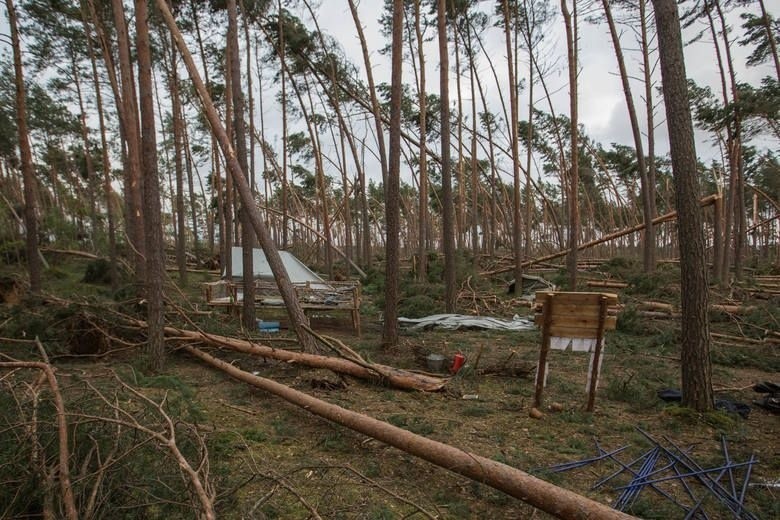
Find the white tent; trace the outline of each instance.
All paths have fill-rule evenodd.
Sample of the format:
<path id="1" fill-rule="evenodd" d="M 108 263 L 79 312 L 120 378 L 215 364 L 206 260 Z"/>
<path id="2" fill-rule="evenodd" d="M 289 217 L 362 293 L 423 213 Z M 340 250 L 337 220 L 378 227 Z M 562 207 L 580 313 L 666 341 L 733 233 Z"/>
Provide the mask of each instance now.
<path id="1" fill-rule="evenodd" d="M 321 282 L 323 288 L 329 288 L 325 281 L 292 254 L 286 251 L 279 251 L 282 262 L 292 283 Z M 273 274 L 262 249 L 256 248 L 253 251 L 253 269 L 255 278 L 270 280 L 274 280 Z M 232 274 L 233 279 L 243 278 L 243 272 L 242 247 L 233 247 L 231 256 Z M 227 275 L 223 270 L 223 278 Z"/>

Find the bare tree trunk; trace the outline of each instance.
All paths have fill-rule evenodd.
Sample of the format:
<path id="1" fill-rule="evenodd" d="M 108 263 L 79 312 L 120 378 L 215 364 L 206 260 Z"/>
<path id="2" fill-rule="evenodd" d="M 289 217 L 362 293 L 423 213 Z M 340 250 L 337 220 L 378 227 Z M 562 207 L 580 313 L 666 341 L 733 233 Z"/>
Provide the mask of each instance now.
<path id="1" fill-rule="evenodd" d="M 285 249 L 289 246 L 288 237 L 288 229 L 289 225 L 288 216 L 288 151 L 287 140 L 288 134 L 286 82 L 285 39 L 285 34 L 283 21 L 281 0 L 279 0 L 279 50 L 281 82 L 282 127 L 282 177 L 281 181 L 282 185 L 282 210 L 283 214 L 282 223 L 282 248 Z"/>
<path id="2" fill-rule="evenodd" d="M 646 12 L 647 0 L 639 0 L 639 4 L 641 29 L 640 33 L 641 39 L 640 44 L 642 51 L 642 65 L 644 78 L 647 127 L 647 140 L 648 146 L 647 155 L 649 159 L 647 166 L 647 185 L 650 191 L 647 201 L 650 205 L 650 211 L 653 216 L 657 215 L 656 200 L 656 171 L 655 148 L 655 112 L 652 73 L 654 67 L 650 62 L 650 39 L 648 35 L 648 16 Z M 652 226 L 646 229 L 645 236 L 649 236 L 653 244 L 653 262 L 655 262 L 656 250 L 656 233 Z"/>
<path id="3" fill-rule="evenodd" d="M 146 243 L 146 293 L 148 322 L 147 335 L 147 351 L 151 368 L 155 371 L 162 370 L 164 362 L 164 319 L 163 278 L 165 274 L 164 246 L 162 232 L 155 121 L 154 113 L 151 52 L 148 19 L 149 15 L 146 0 L 135 0 L 136 40 L 138 67 L 138 80 L 140 99 L 142 164 L 144 175 L 144 227 Z"/>
<path id="4" fill-rule="evenodd" d="M 87 192 L 90 215 L 90 220 L 92 229 L 89 235 L 92 241 L 92 247 L 94 247 L 98 231 L 98 226 L 97 215 L 95 171 L 89 144 L 89 131 L 86 120 L 86 116 L 81 85 L 80 71 L 78 69 L 75 55 L 72 55 L 71 68 L 78 101 L 80 130 L 82 139 L 86 173 L 87 173 Z"/>
<path id="5" fill-rule="evenodd" d="M 109 246 L 109 274 L 112 292 L 118 289 L 117 258 L 114 214 L 113 207 L 111 181 L 111 170 L 108 145 L 107 143 L 105 119 L 103 107 L 102 94 L 90 29 L 87 20 L 87 14 L 83 0 L 80 4 L 82 20 L 82 26 L 86 37 L 87 48 L 92 70 L 92 77 L 95 93 L 101 141 L 101 151 L 103 175 L 103 188 L 106 206 L 107 226 L 107 231 Z"/>
<path id="6" fill-rule="evenodd" d="M 171 93 L 174 153 L 174 165 L 176 181 L 176 191 L 175 195 L 177 224 L 176 258 L 179 274 L 179 280 L 182 286 L 186 286 L 187 280 L 185 219 L 183 185 L 183 165 L 182 161 L 184 152 L 182 112 L 179 91 L 177 53 L 174 45 L 170 48 L 170 61 L 169 84 Z"/>
<path id="7" fill-rule="evenodd" d="M 514 64 L 514 55 L 511 34 L 511 25 L 509 0 L 503 0 L 502 5 L 505 42 L 507 55 L 508 75 L 510 86 L 510 117 L 508 122 L 512 156 L 513 200 L 513 225 L 512 240 L 515 265 L 514 273 L 515 281 L 515 294 L 522 294 L 522 237 L 520 200 L 520 169 L 517 128 L 518 122 L 518 110 L 517 89 Z"/>
<path id="8" fill-rule="evenodd" d="M 382 122 L 381 111 L 376 91 L 373 75 L 373 69 L 370 61 L 368 49 L 362 25 L 359 18 L 357 8 L 354 0 L 348 0 L 351 12 L 361 45 L 362 53 L 368 81 L 369 93 L 371 100 L 371 109 L 374 117 L 382 175 L 383 185 L 386 185 L 387 181 L 388 166 L 386 149 L 382 127 Z"/>
<path id="9" fill-rule="evenodd" d="M 574 13 L 570 13 L 566 0 L 561 0 L 561 8 L 566 30 L 569 78 L 570 116 L 570 166 L 568 203 L 569 209 L 568 246 L 570 252 L 567 258 L 567 267 L 569 278 L 569 290 L 575 291 L 577 287 L 577 273 L 578 247 L 580 227 L 579 204 L 579 150 L 578 127 L 577 48 L 577 34 L 576 0 L 574 4 Z"/>
<path id="10" fill-rule="evenodd" d="M 655 271 L 655 235 L 652 223 L 654 205 L 652 201 L 654 190 L 649 181 L 639 124 L 619 36 L 612 14 L 609 0 L 601 0 L 607 21 L 619 70 L 633 136 L 641 185 L 643 218 L 648 224 L 644 232 L 643 249 L 643 263 L 644 271 L 648 273 Z"/>
<path id="11" fill-rule="evenodd" d="M 16 12 L 12 0 L 6 0 L 13 52 L 17 135 L 21 162 L 25 208 L 24 212 L 26 255 L 30 284 L 30 290 L 32 294 L 37 295 L 41 292 L 41 272 L 42 268 L 38 246 L 38 227 L 36 211 L 37 204 L 36 199 L 36 182 L 27 124 L 26 96 Z"/>
<path id="12" fill-rule="evenodd" d="M 235 0 L 227 0 L 228 22 L 228 40 L 227 44 L 230 48 L 229 72 L 231 76 L 231 83 L 233 103 L 233 122 L 235 149 L 239 165 L 249 184 L 250 180 L 248 173 L 246 134 L 244 118 L 244 100 L 241 85 L 241 73 L 238 38 L 237 6 Z M 255 244 L 255 237 L 246 205 L 255 205 L 254 197 L 250 200 L 241 200 L 240 218 L 241 226 L 243 281 L 243 298 L 242 321 L 244 327 L 248 330 L 255 330 L 255 295 L 253 257 L 253 252 Z"/>
<path id="13" fill-rule="evenodd" d="M 403 36 L 403 0 L 394 0 L 392 14 L 392 62 L 391 85 L 391 114 L 389 142 L 389 166 L 387 184 L 385 188 L 386 257 L 384 323 L 382 341 L 385 346 L 395 346 L 398 341 L 399 250 L 400 216 L 399 202 L 400 193 L 401 131 Z"/>
<path id="14" fill-rule="evenodd" d="M 707 411 L 713 408 L 713 398 L 711 364 L 709 347 L 708 284 L 701 214 L 698 202 L 699 186 L 693 128 L 689 101 L 680 24 L 675 0 L 653 0 L 658 38 L 663 90 L 670 140 L 678 219 L 681 278 L 681 303 L 682 321 L 681 356 L 683 404 L 699 411 Z"/>
<path id="15" fill-rule="evenodd" d="M 131 254 L 137 283 L 141 288 L 146 282 L 146 262 L 144 234 L 143 193 L 143 180 L 141 171 L 140 130 L 137 116 L 138 112 L 126 20 L 124 14 L 124 8 L 121 0 L 112 0 L 112 6 L 119 53 L 122 96 L 123 131 L 127 149 L 127 156 L 125 176 L 125 195 L 127 210 L 125 217 L 127 235 L 132 250 Z"/>
<path id="16" fill-rule="evenodd" d="M 437 0 L 437 24 L 440 66 L 440 110 L 441 144 L 442 210 L 442 236 L 444 255 L 445 312 L 454 312 L 456 301 L 455 238 L 454 214 L 451 176 L 450 145 L 449 73 L 446 5 L 446 0 Z"/>
<path id="17" fill-rule="evenodd" d="M 395 426 L 331 404 L 270 380 L 252 375 L 195 348 L 186 346 L 185 350 L 192 355 L 225 372 L 235 379 L 250 384 L 282 398 L 309 412 L 361 433 L 479 482 L 485 483 L 495 488 L 560 518 L 569 520 L 595 518 L 606 520 L 627 520 L 633 517 L 602 504 L 549 483 L 504 464 L 416 434 Z"/>
<path id="18" fill-rule="evenodd" d="M 252 194 L 221 121 L 212 101 L 201 79 L 196 66 L 172 15 L 164 0 L 156 0 L 158 8 L 176 43 L 183 58 L 191 79 L 200 98 L 210 125 L 223 151 L 231 175 L 234 179 L 245 208 L 265 254 L 286 307 L 292 326 L 303 349 L 309 353 L 319 350 L 315 342 L 303 327 L 309 323 L 295 293 L 276 247 L 256 205 L 251 204 Z"/>
<path id="19" fill-rule="evenodd" d="M 426 81 L 426 67 L 423 37 L 421 26 L 421 0 L 414 0 L 415 33 L 417 46 L 417 57 L 419 61 L 419 87 L 418 100 L 420 117 L 419 118 L 420 137 L 419 148 L 419 199 L 418 232 L 418 263 L 417 270 L 418 280 L 423 281 L 427 280 L 428 233 L 429 217 L 427 155 L 427 104 Z"/>

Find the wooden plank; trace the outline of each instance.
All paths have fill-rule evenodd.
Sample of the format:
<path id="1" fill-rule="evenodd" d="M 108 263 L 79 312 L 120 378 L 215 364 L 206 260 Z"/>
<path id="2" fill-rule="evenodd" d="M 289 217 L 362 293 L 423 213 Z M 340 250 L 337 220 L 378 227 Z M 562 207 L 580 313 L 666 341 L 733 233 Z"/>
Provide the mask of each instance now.
<path id="1" fill-rule="evenodd" d="M 558 292 L 554 293 L 550 291 L 540 291 L 536 293 L 536 302 L 546 302 L 550 294 L 555 294 L 556 305 L 592 305 L 598 307 L 602 296 L 606 298 L 606 305 L 609 306 L 617 305 L 618 301 L 618 296 L 613 293 L 587 292 Z"/>
<path id="2" fill-rule="evenodd" d="M 556 309 L 556 313 L 551 318 L 551 325 L 554 327 L 564 327 L 590 329 L 595 332 L 598 328 L 600 320 L 598 315 L 558 315 Z M 616 326 L 617 316 L 606 316 L 604 323 L 605 330 L 613 330 Z M 536 315 L 535 322 L 538 326 L 543 324 L 543 315 Z"/>
<path id="3" fill-rule="evenodd" d="M 597 329 L 592 327 L 562 326 L 550 326 L 550 335 L 554 337 L 575 338 L 581 338 L 592 339 L 596 338 Z"/>

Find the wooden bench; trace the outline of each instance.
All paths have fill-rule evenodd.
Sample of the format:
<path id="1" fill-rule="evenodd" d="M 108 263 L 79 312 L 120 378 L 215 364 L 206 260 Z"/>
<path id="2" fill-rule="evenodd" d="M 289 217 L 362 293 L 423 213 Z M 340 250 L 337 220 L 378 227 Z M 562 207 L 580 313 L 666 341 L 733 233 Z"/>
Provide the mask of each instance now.
<path id="1" fill-rule="evenodd" d="M 359 281 L 325 281 L 321 282 L 292 283 L 303 311 L 313 310 L 332 311 L 349 311 L 353 327 L 358 337 L 361 333 L 360 314 L 361 294 L 361 286 Z M 204 299 L 208 305 L 218 307 L 226 307 L 240 311 L 243 304 L 243 281 L 239 280 L 231 281 L 222 280 L 214 282 L 207 282 L 203 284 Z M 284 302 L 275 282 L 261 279 L 256 279 L 255 284 L 255 307 L 284 307 Z"/>

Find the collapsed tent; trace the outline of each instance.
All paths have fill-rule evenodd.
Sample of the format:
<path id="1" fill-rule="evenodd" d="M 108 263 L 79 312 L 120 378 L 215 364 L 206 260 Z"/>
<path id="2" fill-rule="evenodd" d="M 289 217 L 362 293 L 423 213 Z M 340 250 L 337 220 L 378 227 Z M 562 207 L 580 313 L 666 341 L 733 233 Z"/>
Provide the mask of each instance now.
<path id="1" fill-rule="evenodd" d="M 315 289 L 330 289 L 330 287 L 325 281 L 291 253 L 287 251 L 278 251 L 291 283 L 296 284 L 304 284 L 309 282 L 311 287 Z M 264 280 L 273 281 L 274 277 L 263 250 L 258 248 L 253 248 L 253 268 L 254 278 Z M 232 273 L 232 279 L 243 279 L 243 270 L 242 247 L 232 247 L 231 259 Z M 223 269 L 222 277 L 226 279 L 226 273 Z"/>

